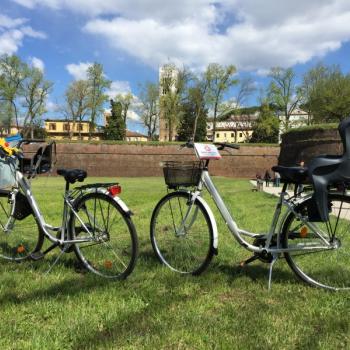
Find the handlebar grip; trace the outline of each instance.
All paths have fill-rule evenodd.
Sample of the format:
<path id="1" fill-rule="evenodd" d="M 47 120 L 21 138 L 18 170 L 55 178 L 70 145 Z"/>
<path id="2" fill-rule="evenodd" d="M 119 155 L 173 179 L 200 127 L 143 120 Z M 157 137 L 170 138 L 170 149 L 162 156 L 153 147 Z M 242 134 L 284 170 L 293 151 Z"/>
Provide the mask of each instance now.
<path id="1" fill-rule="evenodd" d="M 226 147 L 229 148 L 236 149 L 240 149 L 240 146 L 236 144 L 224 143 L 219 142 L 215 142 L 214 145 L 219 146 L 219 149 L 222 150 Z"/>

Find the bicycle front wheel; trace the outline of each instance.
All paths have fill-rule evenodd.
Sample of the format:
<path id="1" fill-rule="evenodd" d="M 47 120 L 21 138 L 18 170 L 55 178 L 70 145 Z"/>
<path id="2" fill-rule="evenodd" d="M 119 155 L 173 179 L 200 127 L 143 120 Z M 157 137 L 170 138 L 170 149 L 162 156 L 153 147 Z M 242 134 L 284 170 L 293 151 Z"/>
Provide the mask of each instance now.
<path id="1" fill-rule="evenodd" d="M 0 257 L 7 260 L 18 262 L 29 258 L 31 254 L 39 251 L 42 246 L 44 238 L 43 234 L 33 215 L 25 196 L 18 192 L 15 199 L 17 209 L 15 215 L 17 219 L 11 216 L 12 208 L 15 204 L 10 200 L 11 196 L 11 191 L 0 190 Z"/>
<path id="2" fill-rule="evenodd" d="M 138 250 L 138 243 L 136 231 L 131 219 L 110 196 L 98 193 L 90 193 L 79 199 L 74 208 L 78 216 L 72 214 L 70 225 L 71 237 L 74 240 L 86 240 L 83 242 L 74 244 L 74 249 L 79 260 L 85 265 L 87 269 L 103 277 L 114 279 L 124 279 L 133 271 L 136 262 Z"/>
<path id="3" fill-rule="evenodd" d="M 154 252 L 160 261 L 174 271 L 186 274 L 200 274 L 209 264 L 214 254 L 213 243 L 213 228 L 207 212 L 201 202 L 197 198 L 193 203 L 191 200 L 191 194 L 183 192 L 172 192 L 162 198 L 155 208 L 152 215 L 150 233 L 151 241 Z"/>
<path id="4" fill-rule="evenodd" d="M 289 252 L 284 254 L 287 262 L 291 268 L 300 279 L 309 284 L 319 287 L 333 290 L 350 289 L 350 197 L 339 194 L 335 194 L 329 193 L 329 207 L 330 209 L 329 222 L 312 222 L 313 229 L 306 226 L 303 220 L 309 221 L 308 213 L 308 209 L 311 199 L 305 201 L 295 208 L 296 211 L 300 216 L 290 213 L 285 222 L 281 237 L 282 247 L 291 249 L 296 248 L 299 250 Z M 320 249 L 311 250 L 312 247 L 319 247 Z"/>

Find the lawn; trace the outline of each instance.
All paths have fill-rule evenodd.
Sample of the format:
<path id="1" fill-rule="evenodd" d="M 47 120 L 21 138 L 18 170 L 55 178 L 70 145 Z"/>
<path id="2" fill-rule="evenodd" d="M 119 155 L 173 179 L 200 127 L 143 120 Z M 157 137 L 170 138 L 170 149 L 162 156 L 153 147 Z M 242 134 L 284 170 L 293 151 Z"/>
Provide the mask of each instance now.
<path id="1" fill-rule="evenodd" d="M 334 293 L 309 287 L 296 279 L 284 260 L 279 260 L 274 268 L 272 291 L 267 290 L 268 265 L 256 261 L 242 270 L 238 265 L 241 260 L 249 257 L 250 253 L 239 247 L 230 235 L 224 222 L 216 215 L 219 232 L 219 252 L 207 270 L 199 277 L 177 275 L 161 265 L 155 260 L 149 239 L 149 223 L 152 211 L 157 202 L 167 191 L 161 178 L 121 178 L 122 192 L 121 197 L 134 213 L 133 220 L 138 232 L 140 253 L 136 268 L 126 281 L 109 282 L 92 274 L 81 274 L 74 271 L 73 263 L 74 256 L 67 254 L 49 274 L 44 274 L 58 252 L 52 252 L 42 261 L 17 264 L 1 262 L 0 309 L 0 349 L 275 349 L 348 349 L 350 345 L 349 313 L 350 305 L 350 293 Z M 223 178 L 215 178 L 215 182 L 238 222 L 245 228 L 261 232 L 268 228 L 272 215 L 275 198 L 267 194 L 252 192 L 248 181 L 235 181 Z M 42 178 L 33 181 L 34 192 L 48 220 L 59 225 L 63 184 L 62 178 Z M 91 182 L 102 179 L 87 179 Z"/>

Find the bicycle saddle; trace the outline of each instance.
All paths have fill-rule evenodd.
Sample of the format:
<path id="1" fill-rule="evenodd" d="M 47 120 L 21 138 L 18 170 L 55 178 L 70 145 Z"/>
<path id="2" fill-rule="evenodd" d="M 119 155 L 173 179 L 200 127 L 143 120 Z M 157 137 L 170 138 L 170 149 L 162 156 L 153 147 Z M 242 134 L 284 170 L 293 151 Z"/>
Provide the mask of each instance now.
<path id="1" fill-rule="evenodd" d="M 281 178 L 282 181 L 290 183 L 294 183 L 297 184 L 306 182 L 308 175 L 308 169 L 303 167 L 295 166 L 297 167 L 295 167 L 274 166 L 273 165 L 272 169 L 274 172 L 278 172 L 280 174 Z"/>
<path id="2" fill-rule="evenodd" d="M 76 181 L 83 182 L 86 177 L 87 177 L 87 173 L 85 170 L 77 169 L 58 169 L 57 172 L 57 174 L 64 177 L 66 181 L 72 184 L 76 182 Z"/>
<path id="3" fill-rule="evenodd" d="M 328 221 L 329 217 L 328 198 L 328 186 L 332 185 L 343 184 L 350 181 L 350 118 L 347 118 L 339 124 L 338 129 L 343 145 L 343 155 L 339 156 L 331 155 L 321 155 L 316 157 L 311 160 L 308 166 L 308 174 L 314 186 L 313 202 L 316 203 L 320 221 Z"/>

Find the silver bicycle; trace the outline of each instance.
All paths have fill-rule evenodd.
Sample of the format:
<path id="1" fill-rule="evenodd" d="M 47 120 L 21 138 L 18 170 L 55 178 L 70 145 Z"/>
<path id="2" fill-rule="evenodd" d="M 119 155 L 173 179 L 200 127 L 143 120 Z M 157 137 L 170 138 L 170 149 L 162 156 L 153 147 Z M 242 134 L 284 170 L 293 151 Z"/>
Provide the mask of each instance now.
<path id="1" fill-rule="evenodd" d="M 295 193 L 299 183 L 304 182 L 308 174 L 306 169 L 296 167 L 292 168 L 276 167 L 275 170 L 280 172 L 285 181 L 275 209 L 269 232 L 261 234 L 249 232 L 239 227 L 224 203 L 209 174 L 208 168 L 209 160 L 194 162 L 165 162 L 164 167 L 165 180 L 169 191 L 157 204 L 153 212 L 150 227 L 150 236 L 154 252 L 160 261 L 174 271 L 185 274 L 198 275 L 206 269 L 212 259 L 218 252 L 218 231 L 214 215 L 208 204 L 202 197 L 202 193 L 205 188 L 212 198 L 233 236 L 241 246 L 253 253 L 252 257 L 241 263 L 243 266 L 257 259 L 269 264 L 269 289 L 271 285 L 272 268 L 277 259 L 284 257 L 290 267 L 301 280 L 314 286 L 335 290 L 350 289 L 350 197 L 347 193 L 346 184 L 329 188 L 328 195 L 329 220 L 325 222 L 313 219 L 312 210 L 312 189 L 309 185 L 310 192 L 305 187 L 303 193 Z M 215 143 L 219 150 L 227 148 L 238 149 L 238 145 Z M 286 193 L 289 182 L 295 185 L 294 195 Z M 193 148 L 193 143 L 189 142 L 182 146 Z"/>
<path id="2" fill-rule="evenodd" d="M 77 186 L 70 190 L 70 185 L 84 180 L 87 176 L 86 171 L 79 169 L 58 169 L 57 174 L 64 177 L 66 183 L 63 198 L 62 226 L 53 226 L 46 222 L 31 189 L 31 180 L 39 173 L 45 173 L 52 168 L 54 148 L 56 144 L 52 143 L 44 147 L 40 147 L 34 157 L 30 159 L 23 158 L 19 152 L 13 152 L 9 149 L 0 148 L 1 161 L 4 166 L 12 175 L 12 181 L 11 188 L 7 190 L 0 190 L 0 257 L 8 260 L 17 262 L 29 259 L 36 261 L 42 259 L 49 252 L 55 248 L 59 248 L 60 252 L 50 267 L 49 272 L 63 254 L 74 252 L 80 262 L 78 265 L 79 271 L 88 270 L 100 276 L 112 279 L 124 279 L 133 271 L 136 262 L 138 249 L 138 241 L 136 231 L 131 218 L 131 212 L 118 195 L 122 191 L 119 183 L 100 183 Z M 44 237 L 53 243 L 42 252 Z M 19 142 L 32 144 L 32 140 Z"/>

